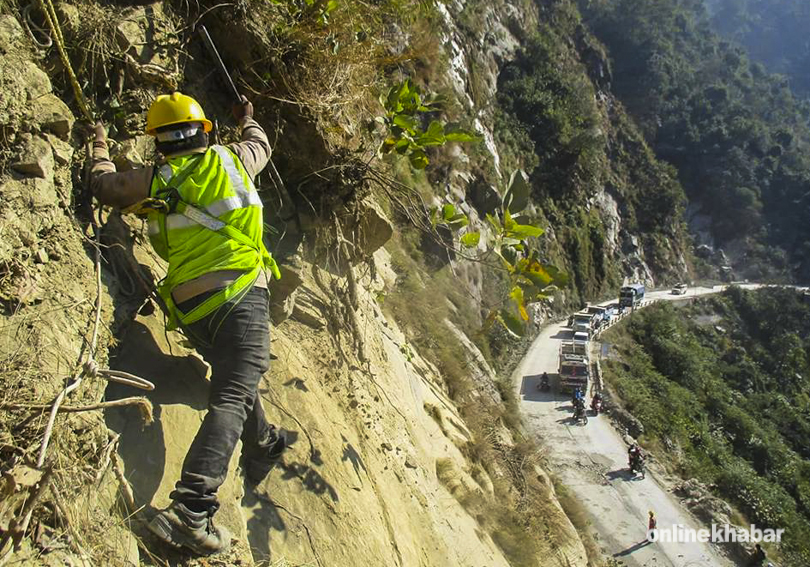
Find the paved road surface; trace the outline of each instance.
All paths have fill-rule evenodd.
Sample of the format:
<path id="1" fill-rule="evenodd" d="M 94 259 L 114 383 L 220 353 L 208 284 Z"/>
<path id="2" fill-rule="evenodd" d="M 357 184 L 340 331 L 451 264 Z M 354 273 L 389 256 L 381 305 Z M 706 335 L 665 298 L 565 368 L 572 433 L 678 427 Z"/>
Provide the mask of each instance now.
<path id="1" fill-rule="evenodd" d="M 645 543 L 648 511 L 653 510 L 657 516 L 659 528 L 667 528 L 677 524 L 696 529 L 702 528 L 678 501 L 650 475 L 643 479 L 631 479 L 627 470 L 627 445 L 605 416 L 591 417 L 585 426 L 571 424 L 572 405 L 568 394 L 543 393 L 537 391 L 538 378 L 545 370 L 552 378 L 552 384 L 556 386 L 559 341 L 571 338 L 571 330 L 561 324 L 551 324 L 542 331 L 513 375 L 522 413 L 527 426 L 547 447 L 552 468 L 562 481 L 584 505 L 591 518 L 604 551 L 631 567 L 725 567 L 733 564 L 716 552 L 711 544 L 699 543 Z M 710 288 L 691 288 L 686 295 L 672 296 L 668 290 L 648 293 L 647 299 L 679 300 L 722 291 L 725 286 Z M 758 284 L 746 284 L 740 287 L 754 289 Z"/>

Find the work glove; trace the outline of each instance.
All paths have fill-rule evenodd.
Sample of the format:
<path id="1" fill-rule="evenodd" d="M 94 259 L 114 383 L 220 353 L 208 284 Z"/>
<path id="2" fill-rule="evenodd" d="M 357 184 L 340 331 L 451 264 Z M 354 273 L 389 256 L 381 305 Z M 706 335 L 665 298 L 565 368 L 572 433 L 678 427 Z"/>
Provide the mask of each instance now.
<path id="1" fill-rule="evenodd" d="M 253 106 L 243 94 L 241 97 L 241 102 L 237 103 L 232 106 L 232 113 L 237 122 L 241 122 L 244 117 L 253 118 Z"/>
<path id="2" fill-rule="evenodd" d="M 95 125 L 93 129 L 94 139 L 95 142 L 106 142 L 107 137 L 106 134 L 106 130 L 102 122 L 98 121 Z"/>

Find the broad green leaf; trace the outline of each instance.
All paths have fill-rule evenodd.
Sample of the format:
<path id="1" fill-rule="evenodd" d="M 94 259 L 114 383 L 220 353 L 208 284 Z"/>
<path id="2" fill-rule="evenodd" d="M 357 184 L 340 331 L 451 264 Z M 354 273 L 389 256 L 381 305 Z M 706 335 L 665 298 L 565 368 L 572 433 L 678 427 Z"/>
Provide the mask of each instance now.
<path id="1" fill-rule="evenodd" d="M 325 12 L 329 13 L 336 9 L 339 5 L 339 3 L 335 0 L 329 0 L 326 7 Z"/>
<path id="2" fill-rule="evenodd" d="M 391 87 L 388 94 L 386 108 L 395 114 L 401 112 L 403 107 L 401 101 L 404 95 L 409 89 L 409 79 L 399 84 Z"/>
<path id="3" fill-rule="evenodd" d="M 452 142 L 474 142 L 476 143 L 481 141 L 482 137 L 470 133 L 454 132 L 445 132 L 445 140 Z"/>
<path id="4" fill-rule="evenodd" d="M 425 169 L 429 163 L 429 160 L 424 152 L 420 150 L 417 150 L 410 154 L 409 159 L 412 166 L 413 167 L 418 170 Z"/>
<path id="5" fill-rule="evenodd" d="M 522 337 L 525 336 L 526 328 L 525 324 L 521 320 L 506 309 L 501 309 L 499 313 L 499 320 L 503 323 L 505 328 L 511 333 L 518 337 Z"/>
<path id="6" fill-rule="evenodd" d="M 397 141 L 393 138 L 389 137 L 384 140 L 381 144 L 379 150 L 380 154 L 387 154 L 391 152 L 395 148 Z"/>
<path id="7" fill-rule="evenodd" d="M 452 204 L 445 204 L 442 208 L 442 216 L 445 221 L 450 221 L 455 214 L 455 206 Z"/>
<path id="8" fill-rule="evenodd" d="M 432 121 L 429 126 L 427 131 L 418 137 L 418 143 L 424 146 L 442 145 L 446 141 L 443 132 L 444 128 L 440 121 Z"/>
<path id="9" fill-rule="evenodd" d="M 511 175 L 507 191 L 504 197 L 504 208 L 512 212 L 519 212 L 525 209 L 529 205 L 530 188 L 528 175 L 522 169 L 517 169 Z"/>
<path id="10" fill-rule="evenodd" d="M 409 139 L 403 138 L 396 142 L 395 147 L 397 154 L 403 155 L 407 152 L 410 146 Z"/>
<path id="11" fill-rule="evenodd" d="M 404 105 L 411 99 L 412 91 L 412 84 L 409 78 L 402 83 L 398 93 L 398 102 Z"/>
<path id="12" fill-rule="evenodd" d="M 559 285 L 563 285 L 567 284 L 567 275 L 560 271 L 555 267 L 542 264 L 534 260 L 523 273 L 533 284 L 541 290 L 548 288 L 551 284 Z"/>
<path id="13" fill-rule="evenodd" d="M 553 281 L 553 285 L 559 288 L 565 288 L 568 284 L 569 278 L 568 274 L 564 272 L 557 267 L 553 265 L 547 264 L 543 264 L 543 267 L 546 273 L 551 276 Z"/>
<path id="14" fill-rule="evenodd" d="M 412 134 L 415 134 L 417 126 L 417 121 L 414 117 L 402 114 L 399 114 L 394 117 L 393 122 L 396 125 L 402 128 Z"/>
<path id="15" fill-rule="evenodd" d="M 463 246 L 467 248 L 471 248 L 475 247 L 479 244 L 480 240 L 480 232 L 468 232 L 461 237 L 460 241 Z"/>
<path id="16" fill-rule="evenodd" d="M 541 228 L 529 225 L 522 225 L 515 223 L 512 227 L 508 229 L 510 233 L 520 236 L 522 238 L 535 237 L 539 237 L 544 234 L 544 230 Z"/>
<path id="17" fill-rule="evenodd" d="M 483 137 L 471 131 L 463 129 L 457 126 L 458 125 L 446 125 L 444 129 L 445 138 L 449 141 L 458 142 L 479 142 L 483 140 Z"/>

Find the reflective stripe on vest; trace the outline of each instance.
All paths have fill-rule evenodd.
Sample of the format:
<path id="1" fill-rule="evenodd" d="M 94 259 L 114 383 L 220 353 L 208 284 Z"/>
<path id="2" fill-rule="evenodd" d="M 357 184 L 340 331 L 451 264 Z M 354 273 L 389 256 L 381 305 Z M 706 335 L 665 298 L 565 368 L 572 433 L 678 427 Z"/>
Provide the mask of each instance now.
<path id="1" fill-rule="evenodd" d="M 212 216 L 217 217 L 228 212 L 238 209 L 250 206 L 256 206 L 261 208 L 263 205 L 258 193 L 243 193 L 217 201 L 203 208 Z M 177 213 L 174 213 L 167 216 L 166 223 L 167 230 L 171 230 L 195 226 L 196 223 L 190 219 Z M 159 223 L 155 220 L 150 220 L 148 224 L 148 231 L 150 235 L 158 235 L 160 231 Z"/>
<path id="2" fill-rule="evenodd" d="M 236 195 L 211 203 L 203 209 L 211 215 L 217 217 L 231 211 L 250 206 L 256 206 L 261 208 L 263 204 L 257 192 L 253 188 L 252 182 L 249 190 L 245 185 L 243 178 L 238 169 L 232 155 L 223 146 L 211 146 L 213 150 L 217 153 Z M 192 227 L 196 225 L 194 221 L 182 215 L 174 213 L 167 216 L 166 225 L 167 230 L 171 230 Z M 173 176 L 173 170 L 168 163 L 161 166 L 157 171 L 167 185 Z M 160 230 L 159 222 L 151 218 L 148 223 L 148 233 L 154 236 L 159 234 Z"/>

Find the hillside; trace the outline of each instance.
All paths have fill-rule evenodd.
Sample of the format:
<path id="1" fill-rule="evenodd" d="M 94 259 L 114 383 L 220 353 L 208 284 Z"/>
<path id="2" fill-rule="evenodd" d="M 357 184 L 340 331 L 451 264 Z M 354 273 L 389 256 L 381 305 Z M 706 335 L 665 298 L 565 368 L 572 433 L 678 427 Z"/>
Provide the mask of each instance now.
<path id="1" fill-rule="evenodd" d="M 613 66 L 613 84 L 618 98 L 626 105 L 658 158 L 673 165 L 689 199 L 688 220 L 703 258 L 720 258 L 741 278 L 804 281 L 808 276 L 806 219 L 808 215 L 807 180 L 810 176 L 808 120 L 810 109 L 806 103 L 796 99 L 784 77 L 772 75 L 761 65 L 752 63 L 741 48 L 720 38 L 712 29 L 702 2 L 657 0 L 640 6 L 634 2 L 584 2 L 587 24 L 608 49 Z"/>
<path id="2" fill-rule="evenodd" d="M 729 0 L 708 0 L 707 5 L 713 28 L 722 36 L 744 47 L 753 61 L 760 63 L 771 72 L 786 76 L 791 88 L 800 98 L 806 98 L 810 93 L 810 47 L 807 43 L 804 32 L 810 20 L 810 11 L 807 4 L 798 0 L 784 1 L 750 0 L 737 1 Z"/>
<path id="3" fill-rule="evenodd" d="M 614 394 L 639 421 L 643 429 L 642 441 L 672 473 L 691 481 L 680 488 L 700 518 L 721 524 L 733 519 L 739 523 L 787 529 L 782 546 L 769 549 L 771 557 L 781 558 L 781 566 L 805 565 L 810 557 L 807 545 L 810 522 L 807 499 L 810 466 L 807 441 L 808 384 L 808 338 L 810 334 L 810 307 L 803 292 L 781 288 L 746 291 L 733 287 L 719 295 L 677 307 L 672 304 L 659 304 L 633 316 L 627 325 L 608 332 L 604 339 L 613 348 L 605 367 L 606 378 Z M 734 507 L 712 501 L 707 495 L 706 487 Z"/>

